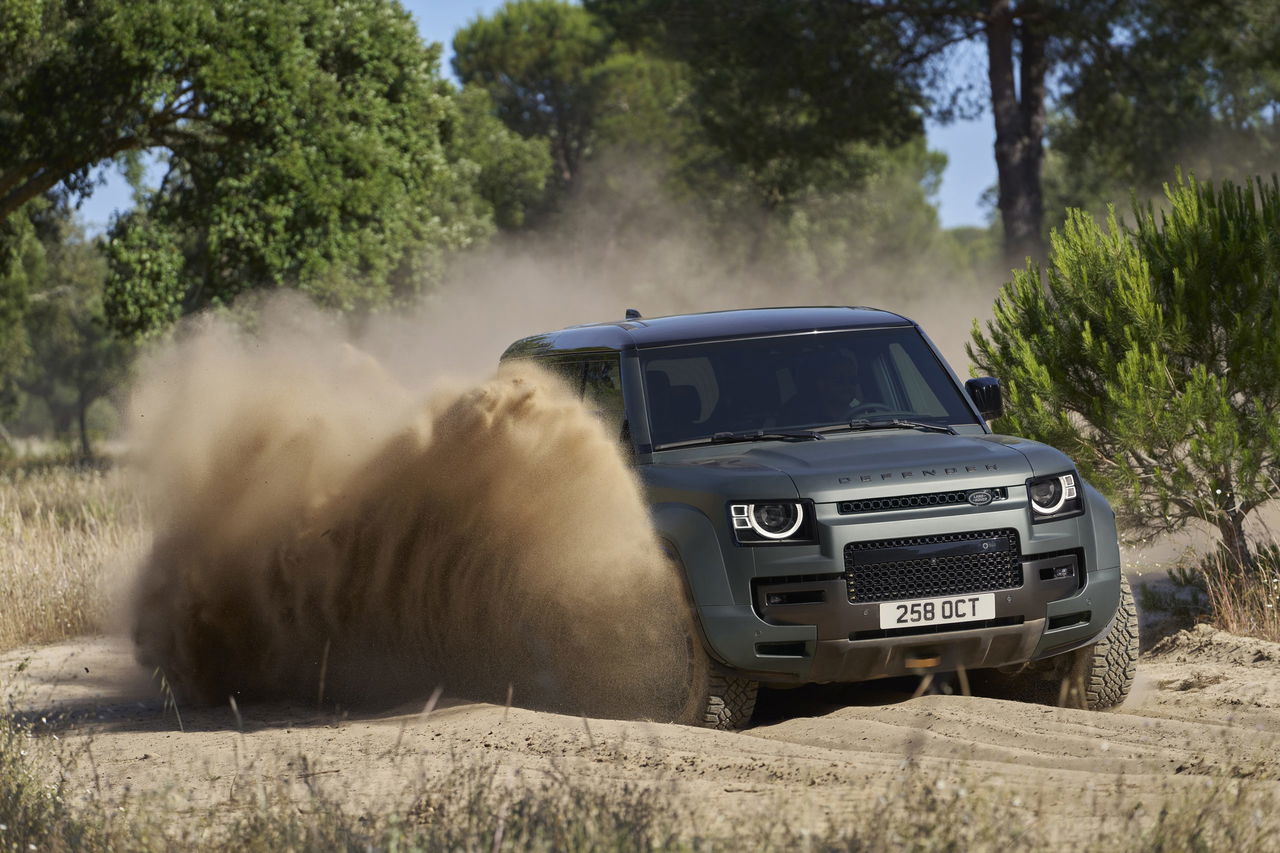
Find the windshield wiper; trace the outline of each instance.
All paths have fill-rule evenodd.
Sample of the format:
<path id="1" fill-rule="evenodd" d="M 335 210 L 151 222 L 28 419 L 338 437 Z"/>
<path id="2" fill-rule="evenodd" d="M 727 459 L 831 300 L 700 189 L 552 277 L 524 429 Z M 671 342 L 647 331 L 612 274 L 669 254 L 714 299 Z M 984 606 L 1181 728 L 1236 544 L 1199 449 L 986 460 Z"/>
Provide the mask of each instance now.
<path id="1" fill-rule="evenodd" d="M 860 431 L 891 429 L 912 429 L 956 435 L 955 430 L 950 426 L 900 419 L 877 421 L 872 421 L 864 419 L 852 420 L 846 427 L 851 430 Z"/>
<path id="2" fill-rule="evenodd" d="M 716 432 L 712 436 L 655 445 L 654 450 L 661 450 L 709 444 L 766 441 L 777 441 L 792 442 L 816 440 L 824 440 L 825 436 L 811 430 L 771 431 L 758 430 L 749 432 Z"/>
<path id="3" fill-rule="evenodd" d="M 716 432 L 711 438 L 712 443 L 748 442 L 775 440 L 794 442 L 799 441 L 822 440 L 826 436 L 810 430 L 772 431 L 756 430 L 758 431 L 737 433 L 731 432 Z"/>

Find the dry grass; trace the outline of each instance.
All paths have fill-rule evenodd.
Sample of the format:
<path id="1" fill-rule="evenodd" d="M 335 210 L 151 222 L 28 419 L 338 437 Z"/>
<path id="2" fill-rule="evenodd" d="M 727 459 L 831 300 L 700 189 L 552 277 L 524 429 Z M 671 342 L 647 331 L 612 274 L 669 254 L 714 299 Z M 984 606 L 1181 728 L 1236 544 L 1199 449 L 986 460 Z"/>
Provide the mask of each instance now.
<path id="1" fill-rule="evenodd" d="M 66 780 L 76 759 L 54 753 L 52 743 L 0 718 L 0 849 L 64 851 L 311 850 L 620 851 L 673 851 L 729 850 L 838 852 L 905 851 L 936 853 L 1064 848 L 1120 852 L 1270 850 L 1280 833 L 1280 806 L 1272 782 L 1218 776 L 1153 792 L 1132 789 L 1121 776 L 1074 800 L 1021 799 L 1018 790 L 954 768 L 925 768 L 908 758 L 880 790 L 851 815 L 815 825 L 798 825 L 788 803 L 749 799 L 709 829 L 698 821 L 696 804 L 681 797 L 675 786 L 602 778 L 583 779 L 552 766 L 542 773 L 512 773 L 488 756 L 455 757 L 453 767 L 442 775 L 413 777 L 376 812 L 354 812 L 344 803 L 340 783 L 326 788 L 303 755 L 289 760 L 289 776 L 253 769 L 223 800 L 197 808 L 177 795 L 117 799 L 92 793 L 75 796 Z M 1078 815 L 1073 836 L 1060 835 L 1062 812 Z"/>
<path id="2" fill-rule="evenodd" d="M 1214 624 L 1226 632 L 1280 642 L 1280 567 L 1275 564 L 1244 576 L 1227 570 L 1214 562 L 1206 562 L 1202 572 Z"/>
<path id="3" fill-rule="evenodd" d="M 0 588 L 4 595 L 4 606 L 0 610 L 0 650 L 26 644 L 53 642 L 103 629 L 122 593 L 124 572 L 142 548 L 145 537 L 139 502 L 119 472 L 61 465 L 29 465 L 0 472 Z"/>
<path id="4" fill-rule="evenodd" d="M 1162 611 L 1171 615 L 1177 624 L 1184 625 L 1205 621 L 1229 633 L 1280 642 L 1280 545 L 1269 543 L 1256 547 L 1254 568 L 1243 572 L 1221 553 L 1211 553 L 1198 558 L 1190 556 L 1168 572 L 1173 589 L 1161 592 L 1145 588 L 1143 604 L 1146 609 Z"/>

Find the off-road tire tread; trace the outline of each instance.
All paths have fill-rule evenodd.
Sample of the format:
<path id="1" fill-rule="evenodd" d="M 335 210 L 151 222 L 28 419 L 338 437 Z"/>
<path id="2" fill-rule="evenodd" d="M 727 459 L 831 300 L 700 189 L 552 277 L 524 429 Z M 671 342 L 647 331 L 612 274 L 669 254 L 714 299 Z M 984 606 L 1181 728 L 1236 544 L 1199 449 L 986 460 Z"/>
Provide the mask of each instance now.
<path id="1" fill-rule="evenodd" d="M 758 690 L 758 683 L 745 678 L 734 676 L 716 666 L 709 675 L 706 705 L 703 716 L 703 724 L 709 728 L 724 730 L 740 729 L 748 724 L 754 711 Z"/>
<path id="2" fill-rule="evenodd" d="M 1120 598 L 1116 614 L 1106 634 L 1096 643 L 1062 655 L 1032 663 L 1019 673 L 1005 676 L 990 669 L 971 674 L 971 681 L 1003 697 L 1053 706 L 1063 704 L 1068 707 L 1101 710 L 1117 706 L 1127 697 L 1135 676 L 1138 653 L 1138 619 L 1129 582 L 1122 577 Z"/>
<path id="3" fill-rule="evenodd" d="M 1080 651 L 1082 658 L 1080 672 L 1085 706 L 1093 711 L 1118 706 L 1127 696 L 1135 678 L 1139 649 L 1138 617 L 1129 581 L 1122 576 L 1120 602 L 1110 629 L 1102 639 L 1092 646 Z"/>

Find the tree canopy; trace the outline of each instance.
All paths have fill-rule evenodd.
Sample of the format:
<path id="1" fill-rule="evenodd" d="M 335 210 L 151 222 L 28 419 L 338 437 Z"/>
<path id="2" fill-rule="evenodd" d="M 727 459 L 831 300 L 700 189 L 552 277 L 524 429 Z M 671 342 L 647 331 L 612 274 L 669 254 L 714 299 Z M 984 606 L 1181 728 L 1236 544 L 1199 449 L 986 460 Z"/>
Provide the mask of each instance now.
<path id="1" fill-rule="evenodd" d="M 498 118 L 525 138 L 540 137 L 549 141 L 558 181 L 564 187 L 572 183 L 589 148 L 606 89 L 601 67 L 614 48 L 611 36 L 596 18 L 577 5 L 559 0 L 517 0 L 507 3 L 489 17 L 480 17 L 455 34 L 453 67 L 461 82 L 487 90 L 496 108 Z"/>
<path id="2" fill-rule="evenodd" d="M 95 167 L 133 151 L 160 152 L 164 178 L 139 208 L 113 225 L 107 312 L 115 324 L 133 334 L 160 327 L 180 313 L 228 301 L 249 288 L 292 286 L 309 292 L 324 304 L 345 309 L 367 307 L 412 294 L 438 278 L 444 253 L 467 246 L 492 231 L 493 203 L 475 190 L 484 170 L 461 149 L 487 137 L 460 113 L 450 86 L 438 76 L 438 47 L 423 44 L 409 15 L 393 0 L 358 0 L 338 5 L 312 0 L 278 4 L 237 0 L 89 0 L 75 3 L 4 0 L 0 41 L 15 58 L 0 75 L 0 219 L 51 189 L 74 196 L 90 192 Z M 527 184 L 542 166 L 536 153 L 503 166 Z M 509 196 L 506 203 L 523 204 L 526 192 Z"/>
<path id="3" fill-rule="evenodd" d="M 17 377 L 30 353 L 30 346 L 24 323 L 33 281 L 41 275 L 44 262 L 43 248 L 36 239 L 29 218 L 16 217 L 10 220 L 0 220 L 0 417 L 10 414 L 17 404 Z"/>
<path id="4" fill-rule="evenodd" d="M 986 100 L 992 111 L 996 134 L 997 198 L 1007 255 L 1018 263 L 1027 255 L 1042 256 L 1041 230 L 1044 212 L 1041 177 L 1050 75 L 1076 66 L 1084 45 L 1112 39 L 1121 3 L 1116 0 L 910 0 L 891 4 L 872 0 L 818 0 L 801 4 L 779 0 L 723 0 L 694 4 L 670 0 L 584 0 L 628 38 L 644 40 L 691 64 L 709 132 L 746 162 L 758 164 L 777 154 L 799 153 L 804 158 L 829 155 L 850 141 L 900 143 L 920 131 L 925 113 L 944 119 L 974 109 L 973 81 L 964 69 L 956 72 L 952 47 L 966 43 L 982 44 L 985 54 Z"/>
<path id="5" fill-rule="evenodd" d="M 1131 185 L 1141 186 L 1188 152 L 1226 150 L 1238 164 L 1265 164 L 1276 143 L 1279 11 L 1264 0 L 910 0 L 891 4 L 866 0 L 714 0 L 694 4 L 663 0 L 515 0 L 461 28 L 454 41 L 460 90 L 440 77 L 438 47 L 424 44 L 398 0 L 272 4 L 260 0 L 0 0 L 0 271 L 0 386 L 16 389 L 39 325 L 66 329 L 66 316 L 99 316 L 128 338 L 162 330 L 184 313 L 230 303 L 246 290 L 297 287 L 327 307 L 360 312 L 400 303 L 443 279 L 447 258 L 503 230 L 556 236 L 586 265 L 661 242 L 696 244 L 700 258 L 723 269 L 722 278 L 790 280 L 833 298 L 875 266 L 924 273 L 920 258 L 963 266 L 961 239 L 942 232 L 932 200 L 944 162 L 923 140 L 924 117 L 949 118 L 987 101 L 995 112 L 999 208 L 1011 257 L 1038 256 L 1042 222 L 1061 199 L 1093 207 Z M 91 192 L 105 164 L 135 168 L 143 152 L 160 163 L 159 185 L 139 188 L 137 208 L 115 220 L 101 245 L 107 259 L 105 289 L 78 302 L 41 303 L 56 245 L 36 236 L 40 204 L 61 210 Z M 954 47 L 979 44 L 986 60 L 956 71 Z M 990 233 L 973 230 L 973 257 L 984 256 Z"/>
<path id="6" fill-rule="evenodd" d="M 1275 47 L 1280 40 L 1280 6 L 1269 0 L 1149 0 L 1127 4 L 1119 25 L 1127 38 L 1089 43 L 1069 76 L 1048 132 L 1052 155 L 1047 182 L 1047 198 L 1056 219 L 1068 205 L 1102 213 L 1107 203 L 1134 190 L 1144 195 L 1158 195 L 1161 182 L 1178 167 L 1195 171 L 1202 179 L 1242 179 L 1274 169 L 1280 149 L 1280 56 Z"/>
<path id="7" fill-rule="evenodd" d="M 791 3 L 768 0 L 724 0 L 695 4 L 664 0 L 586 0 L 586 7 L 607 20 L 631 45 L 656 51 L 687 64 L 695 113 L 710 143 L 762 184 L 761 196 L 779 202 L 806 185 L 805 167 L 838 156 L 847 143 L 897 145 L 923 134 L 924 83 L 922 67 L 902 61 L 913 52 L 907 34 L 880 20 L 870 20 L 855 33 L 846 29 L 848 0 Z"/>
<path id="8" fill-rule="evenodd" d="M 538 208 L 545 199 L 547 185 L 553 166 L 548 140 L 540 136 L 524 138 L 510 131 L 496 115 L 493 100 L 484 88 L 469 86 L 460 91 L 455 99 L 458 115 L 448 148 L 455 161 L 466 161 L 478 168 L 474 190 L 491 210 L 494 223 L 501 229 L 516 229 L 523 226 L 527 212 Z"/>

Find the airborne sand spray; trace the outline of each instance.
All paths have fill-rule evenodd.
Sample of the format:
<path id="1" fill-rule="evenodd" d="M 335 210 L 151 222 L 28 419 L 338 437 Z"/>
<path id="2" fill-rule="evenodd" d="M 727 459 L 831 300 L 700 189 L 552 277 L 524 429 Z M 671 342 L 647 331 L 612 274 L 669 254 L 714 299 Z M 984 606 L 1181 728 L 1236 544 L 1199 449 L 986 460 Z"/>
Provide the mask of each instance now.
<path id="1" fill-rule="evenodd" d="M 411 310 L 373 319 L 356 348 L 340 326 L 295 297 L 267 296 L 250 337 L 217 320 L 198 320 L 179 343 L 155 355 L 144 367 L 130 418 L 134 455 L 152 497 L 155 544 L 137 580 L 134 628 L 141 660 L 160 668 L 182 695 L 223 703 L 229 693 L 315 695 L 356 699 L 428 692 L 438 684 L 457 694 L 503 699 L 512 684 L 518 702 L 607 715 L 673 717 L 691 666 L 706 665 L 690 642 L 682 580 L 672 577 L 657 550 L 634 475 L 596 421 L 549 377 L 518 370 L 447 392 L 444 378 L 487 370 L 504 346 L 520 336 L 583 322 L 622 319 L 625 307 L 639 307 L 645 315 L 786 304 L 867 304 L 904 312 L 922 322 L 961 371 L 973 307 L 988 306 L 1001 278 L 969 281 L 927 251 L 893 263 L 859 263 L 857 281 L 822 281 L 795 275 L 761 257 L 749 266 L 715 257 L 713 233 L 679 205 L 654 205 L 651 182 L 641 181 L 636 196 L 659 233 L 637 226 L 627 204 L 606 213 L 589 207 L 558 237 L 501 241 L 460 261 L 449 282 Z"/>
<path id="2" fill-rule="evenodd" d="M 599 715 L 681 719 L 692 656 L 682 585 L 662 559 L 637 481 L 599 421 L 551 377 L 526 365 L 505 368 L 487 382 L 416 400 L 369 356 L 312 326 L 314 315 L 287 332 L 265 332 L 251 338 L 209 318 L 147 366 L 133 403 L 134 444 L 152 497 L 155 543 L 140 572 L 135 596 L 134 633 L 140 661 L 160 669 L 182 698 L 219 703 L 234 695 L 383 701 L 428 693 L 437 685 L 456 695 L 502 700 L 510 685 L 518 703 Z"/>

